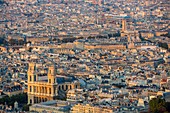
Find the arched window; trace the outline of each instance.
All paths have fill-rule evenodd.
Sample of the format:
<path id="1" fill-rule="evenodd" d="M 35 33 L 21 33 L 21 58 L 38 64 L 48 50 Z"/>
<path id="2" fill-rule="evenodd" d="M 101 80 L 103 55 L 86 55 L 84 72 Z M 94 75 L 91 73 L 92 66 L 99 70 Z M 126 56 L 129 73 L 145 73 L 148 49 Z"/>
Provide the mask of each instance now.
<path id="1" fill-rule="evenodd" d="M 36 92 L 36 86 L 32 86 L 34 87 L 34 92 Z"/>
<path id="2" fill-rule="evenodd" d="M 61 90 L 61 86 L 59 86 L 59 90 Z"/>
<path id="3" fill-rule="evenodd" d="M 68 85 L 66 85 L 66 90 L 68 90 Z"/>
<path id="4" fill-rule="evenodd" d="M 75 85 L 76 88 L 78 88 L 78 85 Z"/>
<path id="5" fill-rule="evenodd" d="M 32 87 L 30 85 L 30 92 L 32 92 Z"/>
<path id="6" fill-rule="evenodd" d="M 45 98 L 45 101 L 47 101 L 47 98 Z"/>
<path id="7" fill-rule="evenodd" d="M 42 102 L 42 100 L 43 99 L 39 98 L 39 101 Z"/>
<path id="8" fill-rule="evenodd" d="M 35 96 L 34 99 L 34 103 L 37 103 L 36 98 Z"/>
<path id="9" fill-rule="evenodd" d="M 44 93 L 44 87 L 42 87 L 42 93 Z"/>
<path id="10" fill-rule="evenodd" d="M 51 94 L 51 88 L 49 88 L 49 94 Z"/>
<path id="11" fill-rule="evenodd" d="M 34 75 L 34 81 L 36 81 L 36 75 Z"/>
<path id="12" fill-rule="evenodd" d="M 32 81 L 32 77 L 30 75 L 30 83 Z"/>

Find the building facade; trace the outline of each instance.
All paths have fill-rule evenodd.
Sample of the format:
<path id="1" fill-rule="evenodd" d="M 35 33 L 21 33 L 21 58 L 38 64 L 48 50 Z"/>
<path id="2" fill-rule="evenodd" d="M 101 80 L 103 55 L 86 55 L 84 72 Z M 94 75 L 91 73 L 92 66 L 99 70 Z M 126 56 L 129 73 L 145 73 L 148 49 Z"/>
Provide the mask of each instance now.
<path id="1" fill-rule="evenodd" d="M 100 107 L 92 106 L 88 104 L 84 105 L 82 104 L 78 104 L 74 106 L 73 105 L 71 113 L 113 113 L 113 110 L 110 108 L 106 108 Z"/>
<path id="2" fill-rule="evenodd" d="M 49 67 L 48 70 L 47 77 L 43 77 L 46 79 L 41 79 L 43 78 L 39 77 L 36 71 L 36 65 L 35 63 L 31 63 L 29 64 L 28 75 L 28 104 L 31 104 L 43 102 L 51 100 L 55 100 L 59 95 L 58 96 L 59 92 L 62 96 L 61 92 L 62 93 L 64 94 L 67 90 L 76 88 L 80 88 L 80 84 L 77 80 L 73 80 L 70 78 L 66 76 L 57 75 L 56 72 L 55 67 L 54 65 Z"/>

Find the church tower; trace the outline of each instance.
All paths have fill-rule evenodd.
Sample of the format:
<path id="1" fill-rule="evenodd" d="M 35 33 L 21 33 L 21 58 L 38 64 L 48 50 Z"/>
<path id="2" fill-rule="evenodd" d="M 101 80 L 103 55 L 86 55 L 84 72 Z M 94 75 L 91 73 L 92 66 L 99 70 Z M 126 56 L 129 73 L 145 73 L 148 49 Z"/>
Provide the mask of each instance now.
<path id="1" fill-rule="evenodd" d="M 34 97 L 35 96 L 31 95 L 34 91 L 32 84 L 34 84 L 37 80 L 36 67 L 35 63 L 29 63 L 28 72 L 27 71 L 28 81 L 28 104 L 33 104 L 34 102 Z"/>
<path id="2" fill-rule="evenodd" d="M 28 82 L 33 82 L 37 81 L 37 75 L 35 74 L 36 72 L 36 67 L 35 63 L 29 63 L 29 66 L 27 74 L 28 76 Z"/>
<path id="3" fill-rule="evenodd" d="M 126 20 L 124 19 L 122 19 L 122 32 L 126 31 L 127 30 L 126 25 Z"/>
<path id="4" fill-rule="evenodd" d="M 55 81 L 56 76 L 55 78 L 56 74 L 55 65 L 53 65 L 49 67 L 48 72 L 48 83 L 50 84 L 54 84 L 56 80 Z"/>

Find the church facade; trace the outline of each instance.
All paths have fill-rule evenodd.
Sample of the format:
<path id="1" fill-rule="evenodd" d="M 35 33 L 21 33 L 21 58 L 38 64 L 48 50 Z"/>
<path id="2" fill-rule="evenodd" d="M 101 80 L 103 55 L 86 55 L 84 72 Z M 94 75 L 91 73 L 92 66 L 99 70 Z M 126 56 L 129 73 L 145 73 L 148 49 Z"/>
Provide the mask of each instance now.
<path id="1" fill-rule="evenodd" d="M 56 74 L 56 70 L 55 65 L 49 66 L 48 70 L 47 77 L 39 77 L 36 71 L 36 64 L 34 63 L 30 63 L 29 66 L 27 74 L 28 76 L 28 92 L 27 90 L 28 96 L 28 104 L 33 104 L 57 99 L 57 97 L 62 95 L 68 91 L 69 89 L 80 88 L 80 84 L 78 80 L 71 78 L 73 77 L 58 75 Z"/>

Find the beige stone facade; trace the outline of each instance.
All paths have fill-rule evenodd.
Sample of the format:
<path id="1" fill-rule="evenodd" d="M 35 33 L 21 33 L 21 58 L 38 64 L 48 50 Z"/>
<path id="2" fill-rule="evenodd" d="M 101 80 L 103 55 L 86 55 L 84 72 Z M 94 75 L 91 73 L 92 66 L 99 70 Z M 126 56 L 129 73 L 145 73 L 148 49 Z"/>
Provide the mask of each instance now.
<path id="1" fill-rule="evenodd" d="M 38 75 L 35 73 L 36 67 L 34 63 L 30 63 L 29 65 L 28 74 L 28 104 L 31 104 L 43 102 L 51 100 L 55 100 L 56 99 L 58 95 L 58 91 L 66 91 L 70 89 L 79 88 L 80 88 L 80 85 L 78 81 L 72 82 L 66 82 L 58 84 L 56 81 L 57 77 L 55 72 L 55 66 L 53 66 L 49 67 L 48 72 L 48 80 L 46 81 L 42 81 L 38 80 Z"/>
<path id="2" fill-rule="evenodd" d="M 110 108 L 105 108 L 92 106 L 88 104 L 84 105 L 82 104 L 78 104 L 74 106 L 73 105 L 71 113 L 113 113 L 113 110 Z"/>

